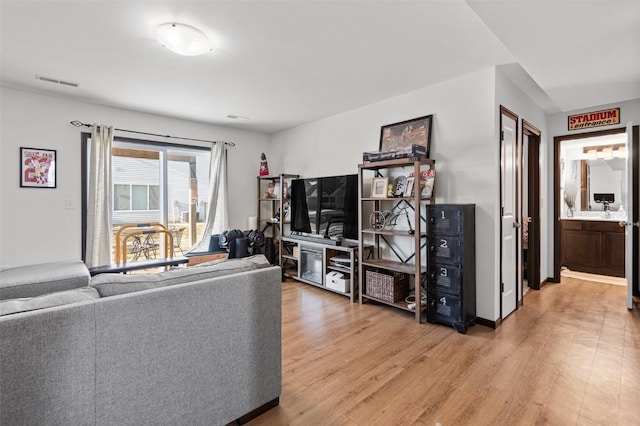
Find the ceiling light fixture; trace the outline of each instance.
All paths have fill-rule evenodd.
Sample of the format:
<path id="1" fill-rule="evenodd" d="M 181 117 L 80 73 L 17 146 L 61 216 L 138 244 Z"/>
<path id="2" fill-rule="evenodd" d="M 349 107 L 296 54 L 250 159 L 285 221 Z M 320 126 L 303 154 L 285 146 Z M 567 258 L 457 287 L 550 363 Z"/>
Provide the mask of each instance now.
<path id="1" fill-rule="evenodd" d="M 623 144 L 615 144 L 611 145 L 604 145 L 588 147 L 584 147 L 583 151 L 586 156 L 586 159 L 591 160 L 599 159 L 610 160 L 614 158 L 626 158 L 626 146 Z"/>
<path id="2" fill-rule="evenodd" d="M 197 29 L 187 25 L 175 23 L 169 23 L 158 26 L 156 36 L 158 41 L 164 46 L 175 53 L 186 56 L 197 56 L 213 50 L 213 46 L 211 42 L 204 33 Z"/>

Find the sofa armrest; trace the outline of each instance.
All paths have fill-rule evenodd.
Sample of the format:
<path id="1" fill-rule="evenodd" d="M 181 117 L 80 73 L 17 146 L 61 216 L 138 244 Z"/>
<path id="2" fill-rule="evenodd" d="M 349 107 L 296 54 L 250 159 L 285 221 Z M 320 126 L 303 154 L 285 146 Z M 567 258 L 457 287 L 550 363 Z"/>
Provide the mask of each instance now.
<path id="1" fill-rule="evenodd" d="M 94 396 L 95 374 L 95 316 L 94 301 L 90 300 L 72 305 L 54 307 L 41 311 L 26 312 L 0 317 L 0 425 L 95 425 L 95 407 Z"/>
<path id="2" fill-rule="evenodd" d="M 0 271 L 0 300 L 19 298 L 34 297 L 48 293 L 89 286 L 90 276 L 87 266 L 80 260 L 74 261 L 63 261 L 21 266 L 4 269 Z"/>

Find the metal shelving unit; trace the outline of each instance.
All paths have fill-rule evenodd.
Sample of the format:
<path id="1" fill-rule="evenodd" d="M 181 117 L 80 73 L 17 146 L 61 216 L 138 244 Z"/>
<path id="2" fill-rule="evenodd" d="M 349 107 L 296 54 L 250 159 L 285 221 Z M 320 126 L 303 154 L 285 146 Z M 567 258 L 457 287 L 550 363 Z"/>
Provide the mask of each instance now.
<path id="1" fill-rule="evenodd" d="M 265 233 L 265 237 L 273 238 L 274 250 L 277 246 L 278 254 L 278 265 L 282 265 L 283 261 L 282 257 L 283 253 L 282 237 L 287 235 L 286 225 L 291 222 L 285 219 L 285 207 L 288 202 L 287 193 L 287 188 L 290 187 L 290 181 L 300 177 L 296 174 L 277 174 L 279 175 L 257 176 L 257 195 L 258 199 L 257 214 L 257 221 L 258 229 Z M 273 195 L 267 196 L 270 184 L 273 184 Z"/>
<path id="2" fill-rule="evenodd" d="M 359 227 L 360 254 L 364 245 L 373 244 L 373 255 L 371 259 L 359 258 L 360 303 L 374 301 L 413 313 L 417 322 L 423 322 L 427 306 L 422 300 L 423 294 L 422 284 L 426 277 L 427 268 L 425 264 L 426 260 L 423 254 L 427 247 L 426 220 L 421 212 L 424 205 L 435 203 L 434 191 L 429 198 L 421 196 L 420 176 L 422 170 L 435 169 L 435 161 L 427 158 L 399 159 L 368 163 L 359 166 L 359 196 L 360 204 Z M 387 300 L 367 294 L 366 270 L 392 274 L 403 273 L 413 277 L 414 284 L 415 306 L 412 310 L 404 300 L 396 301 Z M 410 196 L 388 197 L 371 197 L 365 186 L 375 177 L 387 176 L 391 179 L 394 174 L 407 174 L 411 172 L 416 180 Z M 369 222 L 369 218 L 362 217 L 369 211 L 382 211 L 396 208 L 399 203 L 404 203 L 413 210 L 412 226 L 409 230 L 389 229 L 374 229 Z M 394 246 L 395 240 L 413 240 L 412 253 L 404 257 Z"/>

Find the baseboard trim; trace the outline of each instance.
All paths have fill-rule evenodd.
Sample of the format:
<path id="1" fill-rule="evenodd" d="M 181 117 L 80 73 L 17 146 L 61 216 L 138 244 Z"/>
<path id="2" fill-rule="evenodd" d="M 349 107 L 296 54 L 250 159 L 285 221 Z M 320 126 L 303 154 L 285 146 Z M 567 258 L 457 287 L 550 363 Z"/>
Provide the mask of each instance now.
<path id="1" fill-rule="evenodd" d="M 545 280 L 540 283 L 540 289 L 546 285 L 548 284 L 555 283 L 559 283 L 559 280 L 558 282 L 554 281 L 554 278 L 552 277 L 547 277 Z"/>
<path id="2" fill-rule="evenodd" d="M 277 397 L 241 417 L 228 425 L 242 425 L 247 423 L 273 408 L 279 405 L 279 397 Z"/>
<path id="3" fill-rule="evenodd" d="M 494 321 L 479 317 L 478 318 L 477 316 L 476 321 L 478 325 L 482 325 L 490 328 L 495 329 L 501 325 L 502 319 L 500 318 Z"/>

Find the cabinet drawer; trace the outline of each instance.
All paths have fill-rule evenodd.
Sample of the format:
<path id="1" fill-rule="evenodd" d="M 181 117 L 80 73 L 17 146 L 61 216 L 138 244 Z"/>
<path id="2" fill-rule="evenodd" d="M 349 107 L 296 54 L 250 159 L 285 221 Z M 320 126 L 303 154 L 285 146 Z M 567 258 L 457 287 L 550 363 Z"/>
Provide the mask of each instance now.
<path id="1" fill-rule="evenodd" d="M 429 289 L 439 291 L 444 291 L 453 294 L 461 295 L 462 286 L 462 271 L 459 267 L 446 265 L 444 264 L 436 263 L 430 266 L 430 271 L 428 275 L 429 283 Z"/>
<path id="2" fill-rule="evenodd" d="M 428 292 L 427 299 L 427 319 L 431 322 L 458 323 L 463 321 L 462 301 L 461 297 L 439 292 Z"/>
<path id="3" fill-rule="evenodd" d="M 584 221 L 584 231 L 595 231 L 613 233 L 624 233 L 625 228 L 620 226 L 618 222 L 609 222 L 601 221 L 603 222 L 591 221 Z"/>
<path id="4" fill-rule="evenodd" d="M 429 227 L 427 231 L 431 234 L 437 233 L 438 234 L 459 234 L 462 230 L 462 210 L 457 207 L 437 206 L 427 208 L 427 219 Z"/>
<path id="5" fill-rule="evenodd" d="M 429 255 L 431 264 L 437 264 L 441 262 L 452 264 L 461 264 L 463 255 L 461 241 L 459 237 L 440 235 L 436 235 L 429 238 Z"/>
<path id="6" fill-rule="evenodd" d="M 579 220 L 561 220 L 561 225 L 563 230 L 582 230 L 583 226 L 583 222 Z"/>

